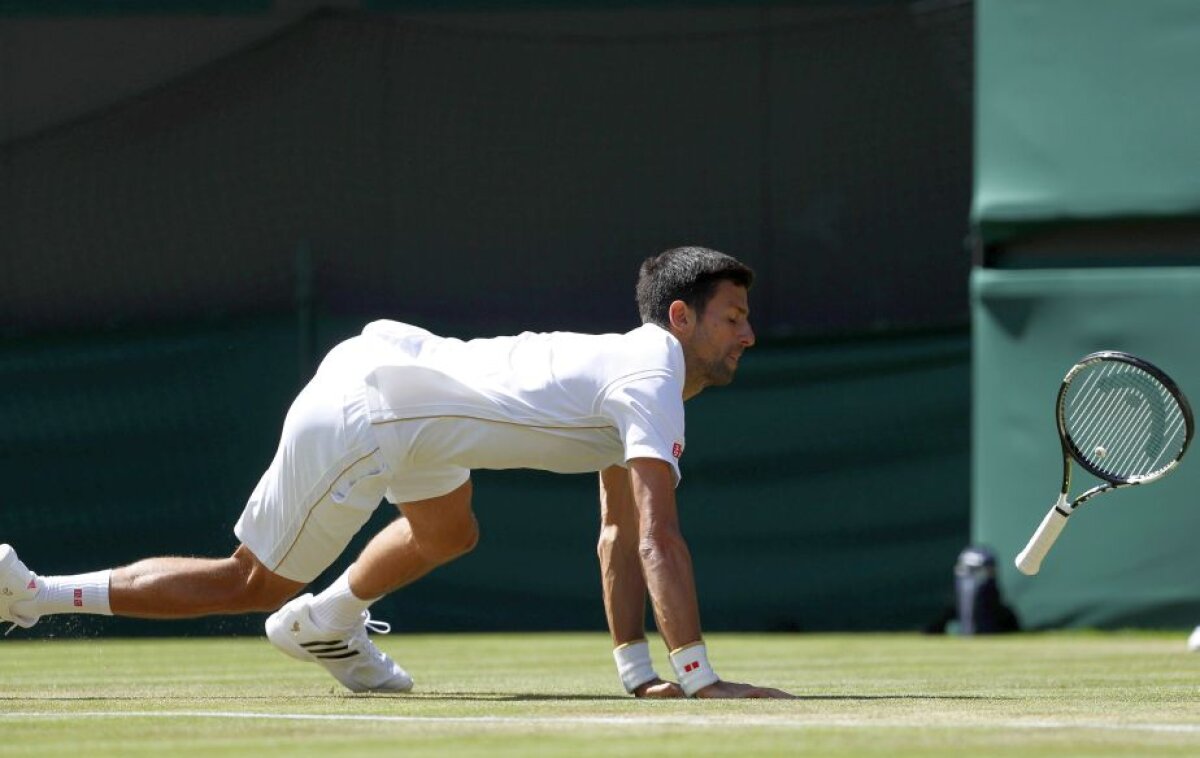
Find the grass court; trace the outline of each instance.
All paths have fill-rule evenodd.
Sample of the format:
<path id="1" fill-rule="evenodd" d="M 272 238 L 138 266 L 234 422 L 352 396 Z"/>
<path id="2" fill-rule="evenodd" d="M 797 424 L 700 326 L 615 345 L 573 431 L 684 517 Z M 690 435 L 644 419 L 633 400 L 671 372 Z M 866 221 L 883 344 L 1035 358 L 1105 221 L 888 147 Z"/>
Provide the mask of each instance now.
<path id="1" fill-rule="evenodd" d="M 638 701 L 620 694 L 606 636 L 592 633 L 397 635 L 376 638 L 417 679 L 415 692 L 407 696 L 352 695 L 315 666 L 292 661 L 256 638 L 136 639 L 0 639 L 0 756 L 316 756 L 390 755 L 585 756 L 621 755 L 984 756 L 1192 756 L 1200 754 L 1200 656 L 1185 651 L 1185 633 L 1178 632 L 1056 633 L 969 638 L 890 634 L 710 634 L 707 638 L 716 671 L 730 679 L 780 687 L 800 696 L 792 701 Z M 651 641 L 657 668 L 669 668 L 660 642 Z"/>

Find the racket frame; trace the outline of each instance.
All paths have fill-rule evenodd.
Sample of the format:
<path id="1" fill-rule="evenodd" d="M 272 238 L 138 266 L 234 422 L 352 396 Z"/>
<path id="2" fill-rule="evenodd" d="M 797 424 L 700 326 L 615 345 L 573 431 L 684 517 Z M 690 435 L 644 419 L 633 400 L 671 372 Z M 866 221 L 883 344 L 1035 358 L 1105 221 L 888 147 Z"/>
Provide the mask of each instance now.
<path id="1" fill-rule="evenodd" d="M 1087 491 L 1071 502 L 1071 511 L 1096 495 L 1113 489 L 1141 484 L 1154 481 L 1164 476 L 1176 467 L 1190 445 L 1194 434 L 1194 416 L 1186 397 L 1175 382 L 1162 370 L 1145 360 L 1121 351 L 1107 350 L 1092 353 L 1080 359 L 1065 376 L 1060 387 L 1056 402 L 1056 422 L 1064 456 L 1064 462 L 1062 496 L 1068 496 L 1071 476 L 1070 465 L 1071 458 L 1086 471 L 1106 483 Z M 1151 375 L 1162 385 L 1177 403 L 1185 420 L 1185 439 L 1180 450 L 1169 463 L 1157 471 L 1144 476 L 1121 477 L 1105 472 L 1091 463 L 1071 438 L 1066 428 L 1065 403 L 1066 394 L 1076 375 L 1096 362 L 1115 361 L 1129 364 Z"/>
<path id="2" fill-rule="evenodd" d="M 1025 548 L 1015 560 L 1018 569 L 1028 575 L 1036 574 L 1044 557 L 1065 526 L 1066 520 L 1080 506 L 1095 496 L 1121 488 L 1139 485 L 1160 479 L 1176 467 L 1186 452 L 1194 435 L 1194 416 L 1186 397 L 1172 379 L 1154 365 L 1145 360 L 1121 351 L 1106 350 L 1089 354 L 1080 359 L 1068 372 L 1061 383 L 1056 402 L 1056 420 L 1063 456 L 1062 486 L 1059 499 L 1050 510 Z M 1185 423 L 1185 438 L 1181 449 L 1167 465 L 1147 476 L 1119 477 L 1101 470 L 1090 463 L 1067 432 L 1065 414 L 1065 396 L 1072 382 L 1079 373 L 1089 366 L 1101 361 L 1116 361 L 1126 363 L 1146 372 L 1160 382 L 1180 407 Z M 1072 476 L 1071 465 L 1073 460 L 1089 473 L 1100 479 L 1102 483 L 1087 490 L 1073 500 L 1068 500 Z"/>

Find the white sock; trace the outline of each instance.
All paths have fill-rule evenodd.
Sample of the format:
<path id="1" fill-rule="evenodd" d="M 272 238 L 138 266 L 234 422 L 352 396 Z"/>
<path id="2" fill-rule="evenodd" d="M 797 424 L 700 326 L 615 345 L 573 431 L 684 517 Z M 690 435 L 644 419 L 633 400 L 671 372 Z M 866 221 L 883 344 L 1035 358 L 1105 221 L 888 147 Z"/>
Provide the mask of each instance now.
<path id="1" fill-rule="evenodd" d="M 29 600 L 14 604 L 14 610 L 20 605 L 19 613 L 35 617 L 57 614 L 74 613 L 112 615 L 109 600 L 110 569 L 77 575 L 38 577 L 39 591 L 35 597 Z"/>
<path id="2" fill-rule="evenodd" d="M 332 631 L 348 631 L 362 623 L 362 614 L 373 603 L 380 598 L 361 599 L 351 591 L 348 578 L 349 568 L 326 589 L 315 596 L 310 608 L 310 615 L 317 626 Z"/>

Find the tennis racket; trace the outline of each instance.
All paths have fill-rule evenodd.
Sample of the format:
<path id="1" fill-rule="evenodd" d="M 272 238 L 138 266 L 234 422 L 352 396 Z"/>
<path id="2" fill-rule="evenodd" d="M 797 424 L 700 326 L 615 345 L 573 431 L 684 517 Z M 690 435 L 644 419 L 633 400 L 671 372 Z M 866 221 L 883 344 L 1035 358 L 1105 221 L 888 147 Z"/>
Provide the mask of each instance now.
<path id="1" fill-rule="evenodd" d="M 1038 572 L 1042 562 L 1074 511 L 1089 499 L 1118 488 L 1148 483 L 1164 476 L 1176 467 L 1190 444 L 1194 430 L 1193 412 L 1181 390 L 1164 372 L 1143 359 L 1119 351 L 1102 351 L 1085 356 L 1068 371 L 1058 392 L 1056 414 L 1063 455 L 1063 472 L 1061 494 L 1014 563 L 1021 572 L 1031 576 Z M 1088 472 L 1104 481 L 1068 502 L 1072 459 Z"/>

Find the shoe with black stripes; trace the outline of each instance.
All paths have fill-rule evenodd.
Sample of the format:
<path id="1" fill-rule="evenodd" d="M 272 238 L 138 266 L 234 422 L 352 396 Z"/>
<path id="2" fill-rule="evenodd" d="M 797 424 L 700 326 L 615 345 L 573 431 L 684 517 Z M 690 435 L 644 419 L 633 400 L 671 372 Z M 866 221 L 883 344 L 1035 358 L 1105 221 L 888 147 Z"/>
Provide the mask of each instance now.
<path id="1" fill-rule="evenodd" d="M 346 687 L 355 693 L 374 692 L 409 692 L 414 684 L 411 676 L 373 643 L 368 636 L 368 631 L 387 634 L 391 627 L 385 622 L 372 620 L 369 613 L 364 611 L 361 624 L 351 631 L 332 632 L 319 628 L 312 619 L 309 608 L 314 596 L 309 593 L 293 599 L 268 618 L 265 625 L 267 637 L 274 646 L 291 657 L 321 665 Z"/>

